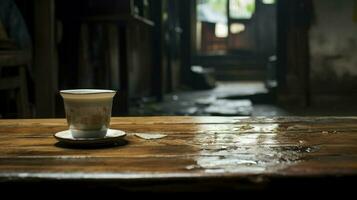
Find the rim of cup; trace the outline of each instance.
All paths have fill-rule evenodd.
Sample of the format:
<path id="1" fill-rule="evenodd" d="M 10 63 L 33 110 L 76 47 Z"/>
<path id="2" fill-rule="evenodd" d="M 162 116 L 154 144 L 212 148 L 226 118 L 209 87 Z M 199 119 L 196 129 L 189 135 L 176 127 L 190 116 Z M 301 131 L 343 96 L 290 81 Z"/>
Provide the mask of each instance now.
<path id="1" fill-rule="evenodd" d="M 60 90 L 60 93 L 62 97 L 67 98 L 113 98 L 116 93 L 116 91 L 114 90 L 100 89 L 71 89 L 67 90 Z"/>

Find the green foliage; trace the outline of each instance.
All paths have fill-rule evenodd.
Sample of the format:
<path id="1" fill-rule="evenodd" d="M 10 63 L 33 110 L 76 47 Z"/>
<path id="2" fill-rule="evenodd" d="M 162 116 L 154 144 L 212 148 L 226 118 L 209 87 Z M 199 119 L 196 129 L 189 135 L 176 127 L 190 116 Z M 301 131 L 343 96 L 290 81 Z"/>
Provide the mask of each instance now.
<path id="1" fill-rule="evenodd" d="M 226 10 L 227 0 L 199 0 L 198 3 L 201 4 L 208 4 L 214 11 L 222 14 L 226 14 Z"/>

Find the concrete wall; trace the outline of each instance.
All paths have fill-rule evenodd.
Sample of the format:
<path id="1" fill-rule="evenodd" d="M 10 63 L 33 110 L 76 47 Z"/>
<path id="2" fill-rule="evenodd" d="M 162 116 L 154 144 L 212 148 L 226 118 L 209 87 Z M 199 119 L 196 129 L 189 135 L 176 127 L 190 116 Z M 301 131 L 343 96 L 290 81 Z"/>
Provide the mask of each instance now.
<path id="1" fill-rule="evenodd" d="M 314 101 L 321 101 L 319 95 L 323 95 L 332 97 L 357 95 L 357 21 L 355 18 L 357 10 L 357 1 L 353 0 L 313 0 L 315 16 L 315 21 L 310 30 L 310 38 L 311 78 L 311 88 Z"/>

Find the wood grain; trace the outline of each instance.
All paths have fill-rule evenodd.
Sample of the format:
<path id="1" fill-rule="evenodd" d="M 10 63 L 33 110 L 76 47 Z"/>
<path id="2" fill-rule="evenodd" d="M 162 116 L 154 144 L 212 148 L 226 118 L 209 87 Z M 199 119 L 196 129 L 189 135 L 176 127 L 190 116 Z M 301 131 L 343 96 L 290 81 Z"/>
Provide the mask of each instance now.
<path id="1" fill-rule="evenodd" d="M 243 189 L 247 186 L 255 188 L 265 188 L 276 182 L 283 184 L 292 180 L 319 180 L 328 177 L 332 178 L 332 183 L 341 184 L 340 179 L 357 178 L 357 117 L 287 117 L 281 118 L 211 117 L 130 117 L 126 118 L 112 118 L 111 128 L 127 131 L 126 139 L 129 144 L 98 149 L 74 149 L 59 145 L 52 135 L 58 131 L 66 130 L 67 126 L 64 119 L 44 119 L 0 120 L 0 183 L 5 185 L 17 183 L 23 183 L 40 180 L 47 183 L 66 181 L 75 182 L 79 184 L 95 180 L 98 186 L 108 185 L 127 190 L 166 190 L 204 190 L 215 188 Z M 134 136 L 135 133 L 162 133 L 168 136 L 157 140 L 145 140 Z M 174 189 L 170 185 L 179 186 Z M 127 184 L 133 186 L 128 189 Z M 302 186 L 307 185 L 303 181 Z"/>

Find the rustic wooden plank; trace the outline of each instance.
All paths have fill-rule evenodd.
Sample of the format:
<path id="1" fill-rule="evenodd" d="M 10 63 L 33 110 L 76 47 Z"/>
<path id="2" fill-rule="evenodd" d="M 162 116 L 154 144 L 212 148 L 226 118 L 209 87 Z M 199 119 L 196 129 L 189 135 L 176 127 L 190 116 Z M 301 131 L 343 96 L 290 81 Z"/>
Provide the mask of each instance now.
<path id="1" fill-rule="evenodd" d="M 181 183 L 177 180 L 207 180 L 211 187 L 219 187 L 215 184 L 218 179 L 224 185 L 232 182 L 226 180 L 247 181 L 258 187 L 262 186 L 254 181 L 258 175 L 258 180 L 271 181 L 282 182 L 281 178 L 301 179 L 300 178 L 310 179 L 330 177 L 357 177 L 357 117 L 341 117 L 299 118 L 295 117 L 279 118 L 201 117 L 142 117 L 120 118 L 114 117 L 111 122 L 111 128 L 122 129 L 128 133 L 125 139 L 129 142 L 125 145 L 96 149 L 75 149 L 60 145 L 53 137 L 54 133 L 68 128 L 64 119 L 42 119 L 0 120 L 0 183 L 7 183 L 36 180 L 70 180 L 77 181 L 100 180 L 118 184 L 117 187 L 122 187 L 122 181 L 130 180 L 137 183 L 148 180 L 155 181 L 174 181 L 170 184 L 182 186 L 188 182 Z M 167 134 L 167 137 L 156 140 L 144 140 L 133 135 L 138 132 Z M 142 184 L 143 189 L 151 186 Z"/>
<path id="2" fill-rule="evenodd" d="M 27 118 L 31 117 L 31 113 L 30 109 L 28 92 L 27 83 L 26 66 L 22 65 L 24 66 L 20 66 L 19 70 L 20 84 L 19 93 L 18 103 L 18 107 L 22 118 Z"/>
<path id="3" fill-rule="evenodd" d="M 129 22 L 127 21 L 138 23 L 151 27 L 155 25 L 156 24 L 152 21 L 146 18 L 142 17 L 138 15 L 126 14 L 121 14 L 117 15 L 102 15 L 92 16 L 86 17 L 80 20 L 92 22 L 104 22 L 102 21 L 109 22 L 116 22 L 114 23 L 121 22 Z"/>
<path id="4" fill-rule="evenodd" d="M 178 117 L 174 116 L 162 116 L 160 117 L 113 117 L 111 123 L 112 125 L 121 124 L 239 124 L 252 123 L 267 124 L 278 123 L 283 126 L 305 124 L 309 125 L 326 124 L 324 125 L 333 124 L 357 124 L 357 117 L 333 117 L 335 116 L 327 117 L 214 117 L 216 116 L 208 117 L 200 117 L 182 116 Z M 43 126 L 52 125 L 63 125 L 64 119 L 45 119 L 45 124 L 43 119 L 23 119 L 21 120 L 1 120 L 0 125 L 10 125 L 14 124 L 18 125 L 29 126 L 33 125 L 33 123 L 40 124 Z"/>
<path id="5" fill-rule="evenodd" d="M 79 54 L 78 79 L 79 85 L 77 85 L 81 88 L 92 88 L 94 84 L 94 75 L 93 77 L 94 72 L 91 59 L 90 58 L 90 37 L 89 24 L 87 23 L 83 23 L 80 25 L 80 29 L 79 50 Z"/>
<path id="6" fill-rule="evenodd" d="M 3 66 L 14 66 L 23 65 L 27 65 L 31 63 L 31 56 L 27 53 L 23 51 L 17 50 L 13 50 L 9 51 L 0 51 L 0 67 Z"/>
<path id="7" fill-rule="evenodd" d="M 120 89 L 120 81 L 119 76 L 120 78 L 119 70 L 120 64 L 119 66 L 120 55 L 119 50 L 120 52 L 119 43 L 119 36 L 118 25 L 116 24 L 108 24 L 106 25 L 107 29 L 108 45 L 109 51 L 108 60 L 110 72 L 110 88 L 117 90 Z"/>
<path id="8" fill-rule="evenodd" d="M 0 81 L 0 90 L 2 90 L 7 89 L 5 90 L 14 89 L 18 89 L 20 86 L 20 79 L 19 81 L 18 77 L 13 77 L 11 78 L 2 78 Z"/>
<path id="9" fill-rule="evenodd" d="M 34 66 L 35 72 L 34 74 L 36 78 L 35 81 L 36 101 L 36 117 L 55 117 L 55 96 L 58 89 L 57 86 L 58 81 L 57 80 L 57 60 L 55 38 L 55 0 L 35 0 L 34 3 Z"/>

